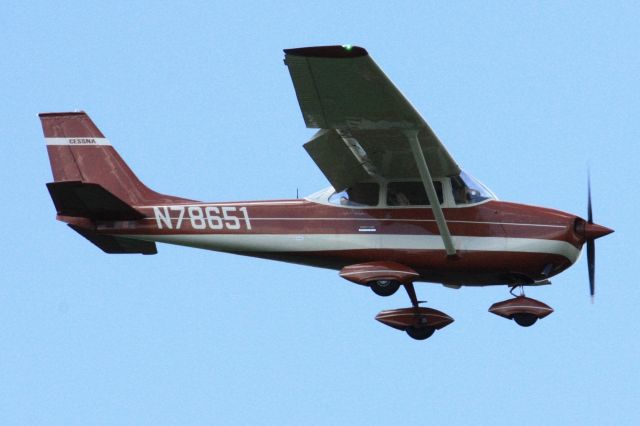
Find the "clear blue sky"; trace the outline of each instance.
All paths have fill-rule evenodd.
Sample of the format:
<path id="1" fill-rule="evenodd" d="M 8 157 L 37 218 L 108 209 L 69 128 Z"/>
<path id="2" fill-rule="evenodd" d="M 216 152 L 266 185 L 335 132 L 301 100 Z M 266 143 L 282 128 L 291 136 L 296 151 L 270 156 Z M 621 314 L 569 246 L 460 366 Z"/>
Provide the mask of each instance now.
<path id="1" fill-rule="evenodd" d="M 480 2 L 347 2 L 188 2 L 4 2 L 0 8 L 1 153 L 0 188 L 3 197 L 0 290 L 0 424 L 390 424 L 639 424 L 640 410 L 638 243 L 640 9 L 636 2 Z M 325 187 L 327 182 L 301 146 L 314 132 L 305 128 L 283 58 L 281 48 L 349 43 L 363 46 L 420 111 L 459 163 L 505 199 L 586 214 L 586 169 L 591 164 L 595 219 L 617 231 L 598 242 L 596 304 L 589 302 L 585 257 L 546 287 L 527 291 L 556 309 L 554 314 L 527 330 L 486 312 L 491 304 L 509 297 L 504 287 L 450 289 L 422 283 L 418 294 L 457 321 L 422 343 L 372 320 L 379 310 L 409 306 L 405 293 L 382 299 L 330 271 L 163 245 L 156 256 L 108 256 L 54 220 L 54 210 L 44 184 L 52 179 L 37 112 L 82 109 L 87 111 L 140 177 L 156 191 L 211 201 L 292 197 Z"/>

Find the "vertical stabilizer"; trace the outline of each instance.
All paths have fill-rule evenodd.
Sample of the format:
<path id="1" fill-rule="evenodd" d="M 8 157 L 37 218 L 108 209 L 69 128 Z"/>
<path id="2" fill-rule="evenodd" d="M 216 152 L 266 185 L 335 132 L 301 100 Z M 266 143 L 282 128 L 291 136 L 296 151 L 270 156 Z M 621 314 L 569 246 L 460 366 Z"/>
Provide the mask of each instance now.
<path id="1" fill-rule="evenodd" d="M 52 170 L 55 182 L 69 182 L 69 181 L 98 184 L 131 206 L 179 202 L 188 201 L 182 198 L 164 195 L 151 190 L 140 181 L 85 112 L 63 112 L 61 113 L 43 113 L 39 114 L 43 129 Z"/>

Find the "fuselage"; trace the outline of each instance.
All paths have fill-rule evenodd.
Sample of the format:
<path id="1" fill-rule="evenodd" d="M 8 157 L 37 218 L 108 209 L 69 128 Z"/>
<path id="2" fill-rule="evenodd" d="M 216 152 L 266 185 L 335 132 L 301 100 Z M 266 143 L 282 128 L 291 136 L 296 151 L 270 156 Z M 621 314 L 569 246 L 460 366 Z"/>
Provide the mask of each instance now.
<path id="1" fill-rule="evenodd" d="M 148 217 L 137 221 L 97 222 L 97 230 L 101 233 L 157 242 L 161 242 L 339 270 L 346 265 L 379 260 L 399 262 L 416 270 L 421 275 L 418 280 L 453 285 L 534 284 L 559 273 L 570 266 L 578 259 L 584 239 L 576 233 L 576 216 L 556 210 L 494 200 L 460 208 L 443 208 L 457 251 L 455 256 L 447 256 L 430 207 L 345 207 L 326 204 L 307 199 L 210 203 L 189 202 L 177 204 L 135 207 Z"/>

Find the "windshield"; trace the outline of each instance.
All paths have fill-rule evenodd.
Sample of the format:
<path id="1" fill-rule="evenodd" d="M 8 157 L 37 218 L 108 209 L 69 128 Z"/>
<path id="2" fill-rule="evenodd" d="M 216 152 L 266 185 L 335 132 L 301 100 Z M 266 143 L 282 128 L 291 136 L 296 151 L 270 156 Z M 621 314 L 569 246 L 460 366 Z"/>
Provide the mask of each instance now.
<path id="1" fill-rule="evenodd" d="M 456 176 L 451 179 L 453 193 L 456 204 L 468 204 L 480 202 L 489 199 L 497 199 L 493 192 L 481 183 L 471 176 L 463 171 L 461 171 L 460 175 Z"/>

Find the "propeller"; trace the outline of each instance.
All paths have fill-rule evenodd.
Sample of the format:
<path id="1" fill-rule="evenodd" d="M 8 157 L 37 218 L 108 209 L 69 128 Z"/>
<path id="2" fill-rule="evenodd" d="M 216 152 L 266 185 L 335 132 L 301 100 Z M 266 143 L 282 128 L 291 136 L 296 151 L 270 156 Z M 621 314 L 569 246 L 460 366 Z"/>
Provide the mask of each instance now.
<path id="1" fill-rule="evenodd" d="M 589 282 L 590 294 L 592 302 L 593 303 L 595 292 L 595 239 L 591 238 L 586 240 L 587 246 L 587 258 L 588 268 Z M 593 220 L 592 205 L 591 194 L 590 173 L 588 173 L 588 218 L 587 223 L 593 226 Z"/>
<path id="2" fill-rule="evenodd" d="M 596 239 L 614 232 L 612 229 L 596 224 L 593 221 L 592 203 L 591 194 L 590 173 L 588 173 L 588 210 L 587 221 L 582 229 L 582 234 L 587 246 L 587 255 L 590 295 L 593 303 L 595 293 L 595 239 Z"/>

